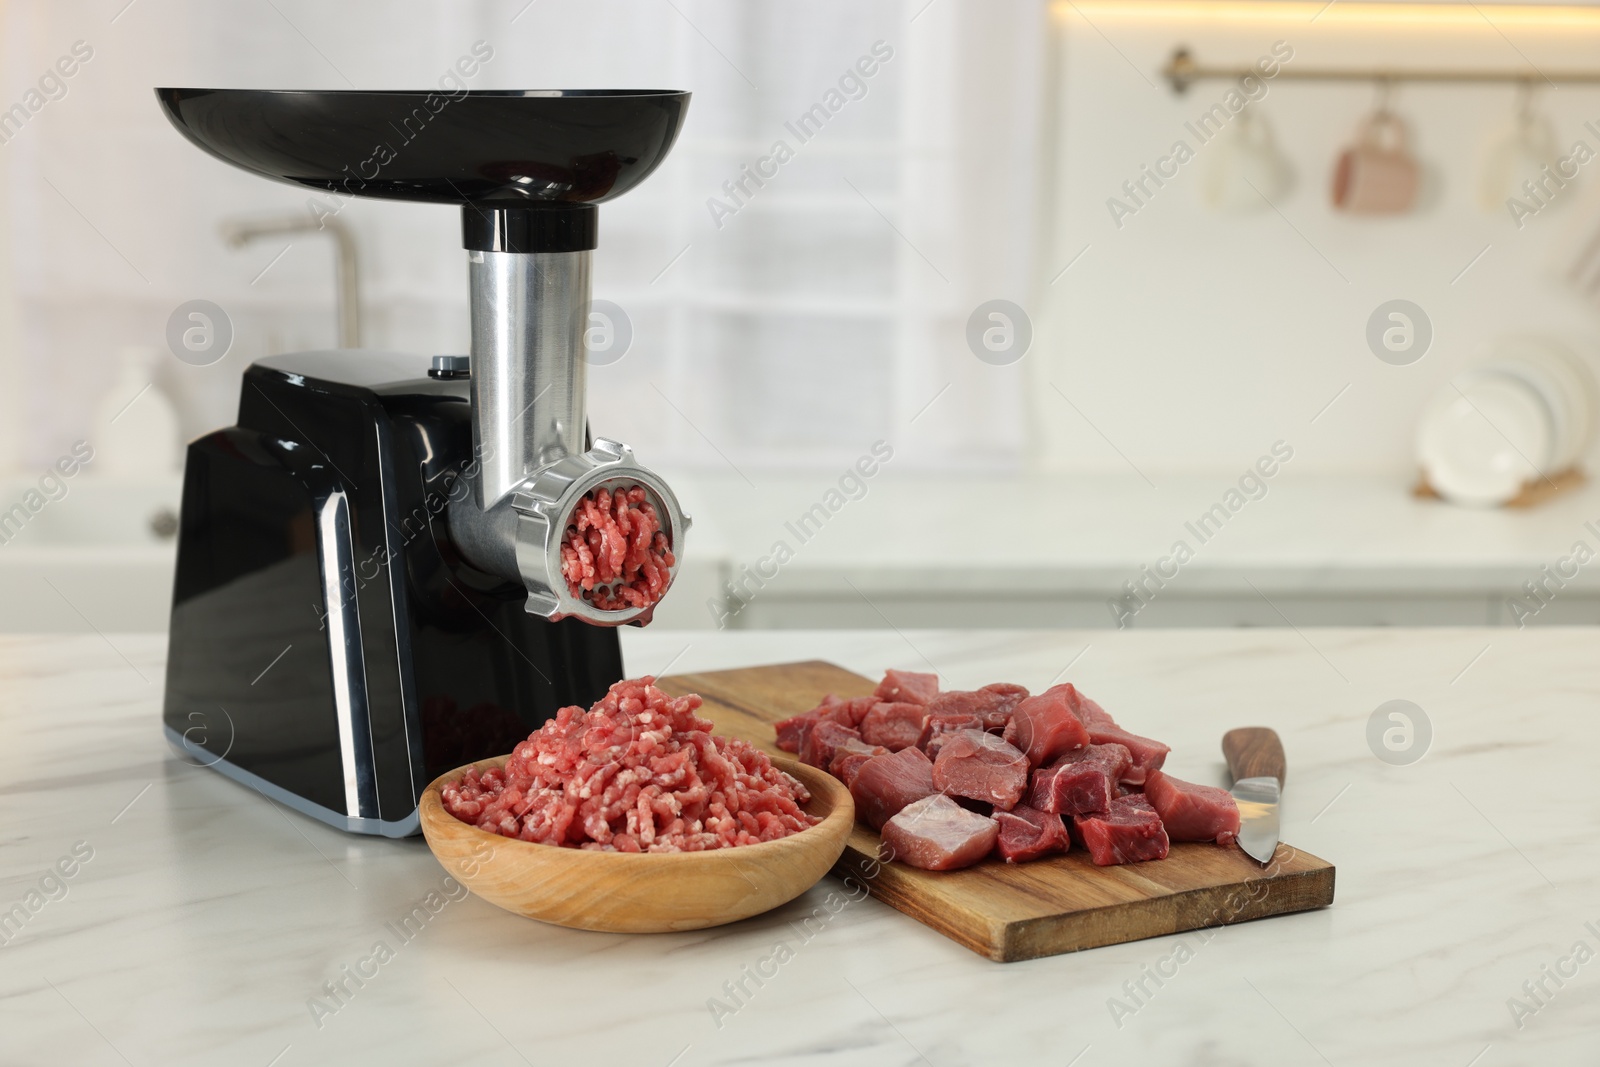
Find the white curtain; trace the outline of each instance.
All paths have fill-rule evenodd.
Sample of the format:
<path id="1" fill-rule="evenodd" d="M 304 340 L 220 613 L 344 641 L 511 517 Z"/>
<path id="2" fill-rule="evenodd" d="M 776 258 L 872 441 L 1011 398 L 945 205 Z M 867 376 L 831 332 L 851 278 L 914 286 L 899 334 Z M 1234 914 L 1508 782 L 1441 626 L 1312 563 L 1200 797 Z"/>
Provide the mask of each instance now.
<path id="1" fill-rule="evenodd" d="M 305 209 L 305 192 L 233 172 L 185 143 L 159 114 L 150 87 L 167 84 L 295 88 L 397 88 L 430 85 L 478 40 L 494 48 L 471 88 L 684 87 L 695 93 L 684 134 L 665 166 L 639 189 L 602 210 L 594 296 L 622 306 L 633 324 L 633 346 L 621 361 L 593 369 L 589 410 L 598 431 L 630 441 L 646 461 L 666 466 L 755 469 L 849 462 L 878 437 L 892 441 L 908 466 L 1016 465 L 1027 441 L 1022 366 L 993 367 L 977 360 L 965 341 L 967 318 L 979 302 L 998 297 L 1029 305 L 1047 23 L 1044 4 L 940 0 L 752 4 L 725 0 L 626 2 L 326 3 L 296 0 L 249 6 L 182 0 L 75 4 L 14 0 L 6 10 L 2 107 L 18 99 L 80 39 L 95 55 L 1 150 L 9 173 L 27 460 L 44 463 L 79 434 L 119 348 L 162 345 L 167 314 L 197 296 L 223 305 L 236 324 L 235 350 L 211 369 L 157 360 L 156 383 L 176 399 L 190 435 L 232 421 L 239 373 L 250 360 L 273 351 L 333 344 L 331 250 L 315 237 L 230 250 L 216 236 L 221 218 Z M 368 347 L 427 353 L 466 350 L 465 273 L 454 209 L 356 201 L 343 214 L 361 241 Z M 770 174 L 760 186 L 744 176 L 747 165 Z"/>

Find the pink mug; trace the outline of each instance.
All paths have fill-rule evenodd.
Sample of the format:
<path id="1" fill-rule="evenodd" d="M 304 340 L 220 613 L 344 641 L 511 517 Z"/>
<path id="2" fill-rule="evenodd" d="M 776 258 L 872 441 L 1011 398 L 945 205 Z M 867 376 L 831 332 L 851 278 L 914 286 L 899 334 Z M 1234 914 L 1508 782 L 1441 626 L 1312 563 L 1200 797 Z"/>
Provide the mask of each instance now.
<path id="1" fill-rule="evenodd" d="M 1411 209 L 1417 197 L 1420 167 L 1410 152 L 1405 124 L 1391 112 L 1380 110 L 1372 115 L 1363 125 L 1354 144 L 1344 150 L 1338 158 L 1333 179 L 1332 202 L 1336 209 L 1353 214 L 1374 215 L 1403 213 Z"/>

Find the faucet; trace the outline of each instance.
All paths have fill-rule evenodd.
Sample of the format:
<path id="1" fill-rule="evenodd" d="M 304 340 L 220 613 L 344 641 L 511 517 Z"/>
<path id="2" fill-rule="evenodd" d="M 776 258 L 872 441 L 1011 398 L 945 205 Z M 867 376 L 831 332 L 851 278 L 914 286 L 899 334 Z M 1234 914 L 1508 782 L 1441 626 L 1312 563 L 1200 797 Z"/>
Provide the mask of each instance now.
<path id="1" fill-rule="evenodd" d="M 335 245 L 337 279 L 338 283 L 336 305 L 339 348 L 361 348 L 360 329 L 359 278 L 358 255 L 353 235 L 342 221 L 334 217 L 315 218 L 309 215 L 287 215 L 224 220 L 219 229 L 223 240 L 229 247 L 240 248 L 255 239 L 270 236 L 323 231 L 331 235 Z"/>

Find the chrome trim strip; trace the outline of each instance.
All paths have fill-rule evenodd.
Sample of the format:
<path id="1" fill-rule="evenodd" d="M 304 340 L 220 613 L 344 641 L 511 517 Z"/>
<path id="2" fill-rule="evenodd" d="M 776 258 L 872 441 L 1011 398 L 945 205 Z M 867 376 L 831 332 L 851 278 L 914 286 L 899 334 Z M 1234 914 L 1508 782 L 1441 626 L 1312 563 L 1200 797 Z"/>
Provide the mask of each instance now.
<path id="1" fill-rule="evenodd" d="M 316 502 L 318 532 L 317 545 L 325 600 L 333 690 L 346 808 L 364 818 L 381 816 L 376 787 L 359 610 L 353 591 L 358 588 L 350 532 L 350 504 L 343 488 L 335 488 Z M 345 596 L 347 586 L 353 595 Z"/>
<path id="2" fill-rule="evenodd" d="M 312 802 L 225 759 L 217 760 L 205 749 L 186 741 L 184 737 L 170 725 L 163 724 L 166 740 L 180 754 L 202 760 L 203 766 L 217 771 L 226 777 L 302 814 L 344 831 L 393 838 L 413 836 L 420 831 L 419 815 L 415 810 L 403 820 L 386 820 L 348 816 Z"/>

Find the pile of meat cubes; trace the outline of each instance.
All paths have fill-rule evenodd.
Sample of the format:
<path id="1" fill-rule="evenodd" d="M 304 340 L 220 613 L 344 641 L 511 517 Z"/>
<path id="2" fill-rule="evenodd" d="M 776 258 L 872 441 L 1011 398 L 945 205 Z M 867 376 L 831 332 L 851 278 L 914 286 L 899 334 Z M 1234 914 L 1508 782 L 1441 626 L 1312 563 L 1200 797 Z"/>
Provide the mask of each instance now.
<path id="1" fill-rule="evenodd" d="M 1076 840 L 1100 866 L 1166 858 L 1171 841 L 1209 841 L 1230 846 L 1241 824 L 1237 806 L 1227 790 L 1182 781 L 1161 772 L 1169 747 L 1121 728 L 1105 710 L 1066 683 L 1032 696 L 1024 687 L 1000 682 L 974 691 L 939 691 L 937 675 L 889 670 L 871 697 L 844 699 L 829 695 L 814 709 L 776 724 L 778 747 L 835 776 L 851 788 L 859 818 L 879 830 L 894 859 L 923 869 L 944 870 L 969 866 L 994 853 L 1011 863 L 1068 851 Z"/>

